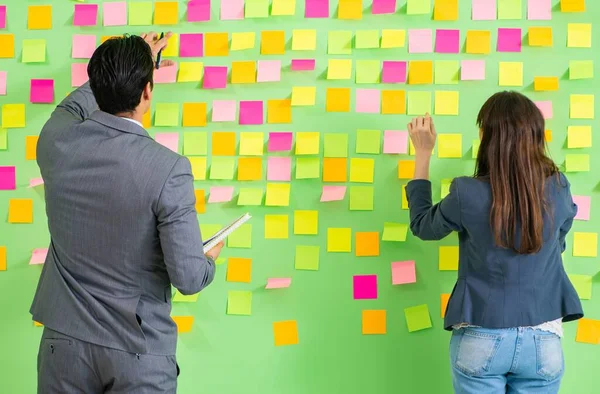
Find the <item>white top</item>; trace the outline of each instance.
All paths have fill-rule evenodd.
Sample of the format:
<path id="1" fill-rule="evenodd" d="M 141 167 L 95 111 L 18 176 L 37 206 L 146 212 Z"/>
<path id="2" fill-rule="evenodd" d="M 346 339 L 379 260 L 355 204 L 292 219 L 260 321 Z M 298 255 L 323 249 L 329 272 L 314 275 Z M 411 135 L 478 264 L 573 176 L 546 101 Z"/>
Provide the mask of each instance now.
<path id="1" fill-rule="evenodd" d="M 561 338 L 562 338 L 564 334 L 562 324 L 562 318 L 556 320 L 543 323 L 539 325 L 531 327 L 522 327 L 527 328 L 549 332 L 554 334 Z M 474 326 L 467 323 L 463 323 L 452 326 L 456 330 L 468 327 L 477 327 L 479 326 Z"/>
<path id="2" fill-rule="evenodd" d="M 136 124 L 143 128 L 143 125 L 139 122 L 131 118 L 123 117 L 121 117 L 121 118 Z"/>

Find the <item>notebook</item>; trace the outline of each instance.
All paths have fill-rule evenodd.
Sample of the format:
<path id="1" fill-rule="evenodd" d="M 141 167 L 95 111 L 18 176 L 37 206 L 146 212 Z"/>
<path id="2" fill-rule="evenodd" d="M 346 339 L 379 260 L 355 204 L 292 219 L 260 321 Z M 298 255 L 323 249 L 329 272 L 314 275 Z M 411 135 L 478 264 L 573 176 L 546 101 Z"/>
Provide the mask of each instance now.
<path id="1" fill-rule="evenodd" d="M 233 232 L 249 220 L 252 216 L 248 213 L 246 213 L 240 217 L 230 224 L 219 231 L 207 240 L 203 242 L 203 247 L 204 253 L 209 251 L 226 238 Z"/>

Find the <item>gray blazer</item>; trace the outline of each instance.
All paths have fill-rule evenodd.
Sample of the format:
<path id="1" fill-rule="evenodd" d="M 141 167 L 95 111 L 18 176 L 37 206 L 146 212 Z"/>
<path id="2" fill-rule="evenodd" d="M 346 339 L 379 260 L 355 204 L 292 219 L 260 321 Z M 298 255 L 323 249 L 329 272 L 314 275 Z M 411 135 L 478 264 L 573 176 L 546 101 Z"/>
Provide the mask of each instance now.
<path id="1" fill-rule="evenodd" d="M 177 335 L 176 325 L 171 318 L 171 284 L 185 295 L 199 292 L 212 281 L 215 271 L 214 261 L 205 256 L 196 213 L 192 171 L 189 160 L 156 143 L 141 126 L 98 110 L 91 89 L 85 84 L 67 97 L 55 110 L 41 132 L 37 148 L 37 159 L 45 185 L 46 207 L 51 243 L 30 312 L 35 320 L 54 330 L 90 343 L 134 353 L 164 355 L 175 355 Z"/>

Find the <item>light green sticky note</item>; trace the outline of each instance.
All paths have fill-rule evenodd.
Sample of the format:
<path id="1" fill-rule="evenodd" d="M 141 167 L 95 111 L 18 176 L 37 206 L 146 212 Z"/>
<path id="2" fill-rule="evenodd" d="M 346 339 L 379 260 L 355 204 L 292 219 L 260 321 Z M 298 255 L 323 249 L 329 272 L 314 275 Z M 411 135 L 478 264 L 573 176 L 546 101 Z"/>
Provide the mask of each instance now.
<path id="1" fill-rule="evenodd" d="M 183 138 L 184 142 L 183 146 L 184 150 L 184 155 L 207 155 L 207 132 L 184 132 Z"/>
<path id="2" fill-rule="evenodd" d="M 270 1 L 268 0 L 245 0 L 245 18 L 266 18 L 268 17 Z"/>
<path id="3" fill-rule="evenodd" d="M 391 241 L 402 242 L 406 241 L 407 234 L 408 230 L 408 224 L 404 224 L 392 222 L 384 222 L 384 228 L 382 237 L 382 241 Z"/>
<path id="4" fill-rule="evenodd" d="M 244 206 L 259 206 L 262 204 L 263 192 L 262 188 L 240 188 L 237 205 Z"/>
<path id="5" fill-rule="evenodd" d="M 441 182 L 441 197 L 442 199 L 447 196 L 450 192 L 450 186 L 452 182 L 452 179 L 442 179 Z"/>
<path id="6" fill-rule="evenodd" d="M 228 236 L 227 243 L 227 247 L 238 248 L 251 248 L 252 224 L 243 224 L 237 229 Z"/>
<path id="7" fill-rule="evenodd" d="M 566 172 L 590 172 L 590 158 L 589 154 L 567 154 L 565 157 L 565 162 Z"/>
<path id="8" fill-rule="evenodd" d="M 348 156 L 348 135 L 344 133 L 325 133 L 324 140 L 324 157 L 333 158 L 344 158 Z"/>
<path id="9" fill-rule="evenodd" d="M 248 316 L 251 315 L 252 297 L 252 291 L 237 291 L 231 290 L 228 292 L 227 309 L 227 315 L 244 315 Z"/>
<path id="10" fill-rule="evenodd" d="M 592 276 L 586 275 L 569 274 L 568 276 L 571 282 L 575 288 L 580 299 L 589 300 L 592 296 Z"/>
<path id="11" fill-rule="evenodd" d="M 426 14 L 431 13 L 431 0 L 407 0 L 407 15 Z"/>
<path id="12" fill-rule="evenodd" d="M 349 189 L 349 209 L 352 211 L 356 210 L 365 211 L 372 211 L 374 208 L 374 188 L 371 186 L 351 186 Z"/>
<path id="13" fill-rule="evenodd" d="M 226 262 L 226 258 L 222 256 L 220 256 L 220 258 L 219 256 L 215 262 L 215 265 L 221 265 Z"/>
<path id="14" fill-rule="evenodd" d="M 320 159 L 317 157 L 300 157 L 296 159 L 296 179 L 311 179 L 320 178 L 321 174 L 320 167 Z"/>
<path id="15" fill-rule="evenodd" d="M 379 48 L 379 30 L 358 30 L 356 31 L 355 44 L 356 49 L 362 49 Z"/>
<path id="16" fill-rule="evenodd" d="M 593 61 L 591 60 L 580 61 L 574 60 L 569 61 L 569 77 L 571 80 L 582 79 L 593 79 L 594 75 Z"/>
<path id="17" fill-rule="evenodd" d="M 416 115 L 423 116 L 427 113 L 432 113 L 431 109 L 432 107 L 432 97 L 431 92 L 425 91 L 408 91 L 408 104 L 407 115 Z"/>
<path id="18" fill-rule="evenodd" d="M 150 1 L 134 1 L 128 3 L 128 24 L 134 26 L 149 26 L 153 24 L 153 3 Z"/>
<path id="19" fill-rule="evenodd" d="M 329 31 L 328 36 L 328 54 L 351 54 L 352 50 L 352 31 Z"/>
<path id="20" fill-rule="evenodd" d="M 180 109 L 178 103 L 157 103 L 155 111 L 155 126 L 179 126 Z"/>
<path id="21" fill-rule="evenodd" d="M 193 303 L 197 301 L 199 294 L 200 293 L 198 293 L 191 295 L 185 295 L 181 294 L 177 289 L 174 296 L 173 297 L 173 302 L 180 302 Z"/>
<path id="22" fill-rule="evenodd" d="M 475 139 L 474 141 L 473 139 L 472 150 L 472 158 L 475 159 L 476 159 L 478 155 L 479 149 L 481 142 L 479 139 Z"/>
<path id="23" fill-rule="evenodd" d="M 37 63 L 46 61 L 46 39 L 23 39 L 22 60 L 23 63 Z"/>
<path id="24" fill-rule="evenodd" d="M 448 60 L 442 61 L 435 61 L 435 84 L 444 84 L 449 85 L 458 84 L 459 78 L 459 70 L 460 66 L 458 61 Z"/>
<path id="25" fill-rule="evenodd" d="M 356 83 L 361 83 L 372 84 L 379 83 L 380 81 L 381 68 L 379 60 L 356 60 Z"/>
<path id="26" fill-rule="evenodd" d="M 2 128 L 0 128 L 0 150 L 6 150 L 8 146 L 7 130 Z"/>
<path id="27" fill-rule="evenodd" d="M 213 155 L 210 170 L 210 180 L 229 180 L 233 179 L 234 175 L 234 169 L 235 165 L 234 158 L 230 157 L 214 157 Z"/>
<path id="28" fill-rule="evenodd" d="M 356 153 L 369 154 L 379 154 L 381 147 L 381 134 L 380 130 L 374 130 L 358 129 L 356 136 Z"/>
<path id="29" fill-rule="evenodd" d="M 300 270 L 311 270 L 315 271 L 319 269 L 319 246 L 313 246 L 297 245 L 295 255 L 295 269 Z"/>
<path id="30" fill-rule="evenodd" d="M 515 20 L 522 19 L 522 11 L 521 0 L 498 0 L 497 6 L 498 8 L 498 20 Z"/>
<path id="31" fill-rule="evenodd" d="M 207 240 L 208 239 L 217 233 L 223 226 L 219 224 L 200 224 L 200 230 L 203 240 Z"/>
<path id="32" fill-rule="evenodd" d="M 406 308 L 404 310 L 407 323 L 408 331 L 411 332 L 417 331 L 433 327 L 432 326 L 430 316 L 427 304 Z"/>

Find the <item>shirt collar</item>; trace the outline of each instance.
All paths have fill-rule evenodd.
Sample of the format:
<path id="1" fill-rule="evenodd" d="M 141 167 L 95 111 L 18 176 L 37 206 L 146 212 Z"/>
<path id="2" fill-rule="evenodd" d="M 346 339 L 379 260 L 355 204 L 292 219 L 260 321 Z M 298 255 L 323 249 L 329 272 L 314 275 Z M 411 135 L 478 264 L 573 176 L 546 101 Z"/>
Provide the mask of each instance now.
<path id="1" fill-rule="evenodd" d="M 137 124 L 138 125 L 143 128 L 143 125 L 139 122 L 138 121 L 131 118 L 123 117 L 121 117 L 121 118 L 133 123 Z"/>

